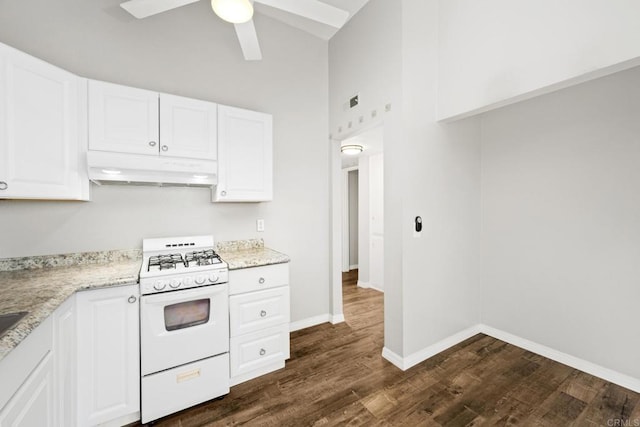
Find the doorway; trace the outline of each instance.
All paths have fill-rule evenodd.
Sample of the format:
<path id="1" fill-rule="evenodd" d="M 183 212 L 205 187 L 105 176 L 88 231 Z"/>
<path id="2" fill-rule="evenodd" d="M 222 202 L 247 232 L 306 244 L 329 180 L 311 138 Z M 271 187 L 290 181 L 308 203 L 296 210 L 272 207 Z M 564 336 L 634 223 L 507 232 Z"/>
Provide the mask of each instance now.
<path id="1" fill-rule="evenodd" d="M 332 170 L 333 192 L 333 234 L 334 238 L 333 251 L 333 318 L 342 317 L 342 284 L 344 278 L 349 283 L 355 282 L 359 289 L 370 288 L 384 292 L 384 233 L 383 124 L 379 124 L 342 140 L 333 142 Z M 351 155 L 342 154 L 340 148 L 346 145 L 361 147 L 361 152 Z"/>

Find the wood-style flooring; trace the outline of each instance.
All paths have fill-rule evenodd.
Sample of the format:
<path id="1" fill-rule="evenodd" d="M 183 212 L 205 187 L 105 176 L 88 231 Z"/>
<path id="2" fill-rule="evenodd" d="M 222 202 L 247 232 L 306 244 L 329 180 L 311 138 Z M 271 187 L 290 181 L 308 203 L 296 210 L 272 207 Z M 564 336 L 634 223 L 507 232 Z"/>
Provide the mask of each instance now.
<path id="1" fill-rule="evenodd" d="M 383 295 L 375 290 L 356 288 L 357 270 L 343 276 L 344 307 L 346 322 L 336 325 L 325 324 L 291 333 L 291 358 L 284 369 L 237 386 L 222 400 L 206 403 L 159 420 L 155 425 L 187 427 L 242 424 L 260 426 L 332 426 L 336 425 L 419 426 L 473 426 L 488 425 L 511 426 L 640 426 L 640 395 L 623 388 L 485 335 L 478 335 L 404 372 L 382 358 L 383 338 Z"/>

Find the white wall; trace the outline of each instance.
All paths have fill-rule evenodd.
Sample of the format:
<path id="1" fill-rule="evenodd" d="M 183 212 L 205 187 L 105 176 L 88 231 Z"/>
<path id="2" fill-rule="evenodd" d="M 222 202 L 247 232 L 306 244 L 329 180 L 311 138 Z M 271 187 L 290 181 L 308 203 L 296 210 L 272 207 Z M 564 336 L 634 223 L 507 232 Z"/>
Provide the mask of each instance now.
<path id="1" fill-rule="evenodd" d="M 640 336 L 636 331 L 640 285 L 640 119 L 640 67 L 485 114 L 482 120 L 482 245 L 483 322 L 491 326 L 636 378 L 640 378 Z"/>
<path id="2" fill-rule="evenodd" d="M 0 257 L 6 257 L 140 247 L 142 239 L 148 237 L 210 233 L 220 240 L 264 237 L 267 245 L 291 255 L 292 321 L 329 313 L 328 194 L 329 147 L 326 138 L 328 123 L 328 86 L 327 43 L 258 14 L 255 19 L 264 56 L 261 62 L 244 62 L 232 25 L 216 19 L 206 0 L 143 20 L 136 20 L 119 7 L 119 2 L 110 0 L 53 2 L 45 0 L 0 2 L 0 41 L 84 76 L 223 103 L 270 113 L 274 115 L 274 202 L 258 204 L 210 204 L 210 194 L 204 189 L 137 187 L 92 187 L 93 201 L 89 203 L 63 202 L 0 201 Z M 256 233 L 254 221 L 259 218 L 265 218 L 266 233 Z"/>
<path id="3" fill-rule="evenodd" d="M 401 358 L 428 347 L 453 334 L 479 322 L 479 196 L 479 128 L 477 119 L 450 125 L 436 124 L 437 90 L 437 1 L 405 0 L 398 2 L 372 0 L 330 42 L 330 126 L 334 135 L 353 118 L 354 113 L 342 108 L 344 95 L 361 91 L 364 112 L 389 102 L 392 110 L 384 115 L 384 207 L 385 347 Z M 418 240 L 412 237 L 413 219 L 417 214 L 426 219 L 424 236 Z"/>
<path id="4" fill-rule="evenodd" d="M 438 22 L 438 0 L 403 0 L 403 61 L 402 65 L 403 87 L 403 121 L 405 134 L 399 149 L 403 153 L 394 160 L 385 154 L 385 174 L 389 168 L 403 171 L 404 177 L 402 188 L 385 189 L 385 196 L 390 191 L 402 191 L 402 221 L 405 344 L 403 352 L 404 357 L 421 352 L 445 339 L 478 323 L 480 314 L 479 259 L 480 167 L 479 122 L 475 118 L 445 125 L 437 124 Z M 419 215 L 423 218 L 424 230 L 420 238 L 413 238 L 414 218 Z M 385 215 L 397 206 L 385 204 Z M 385 234 L 390 235 L 385 222 Z"/>
<path id="5" fill-rule="evenodd" d="M 516 101 L 567 86 L 583 79 L 588 79 L 640 64 L 640 24 L 640 2 L 633 0 L 482 0 L 440 0 L 439 18 L 441 25 L 439 80 L 439 119 L 449 118 Z"/>
<path id="6" fill-rule="evenodd" d="M 370 279 L 370 183 L 370 166 L 369 157 L 361 155 L 358 160 L 358 170 L 359 174 L 358 185 L 358 259 L 359 263 L 358 280 L 358 285 L 368 287 Z"/>
<path id="7" fill-rule="evenodd" d="M 358 188 L 359 174 L 358 170 L 348 171 L 348 176 L 349 212 L 349 262 L 350 266 L 358 266 L 358 217 L 359 213 L 358 204 L 359 195 Z"/>
<path id="8" fill-rule="evenodd" d="M 369 253 L 370 257 L 369 262 L 370 269 L 369 278 L 369 285 L 373 288 L 382 291 L 384 290 L 384 168 L 383 153 L 369 156 L 369 225 L 370 238 L 369 236 L 370 248 Z"/>
<path id="9" fill-rule="evenodd" d="M 329 41 L 329 105 L 330 131 L 334 138 L 341 139 L 345 136 L 384 123 L 383 138 L 385 146 L 394 144 L 401 136 L 400 116 L 401 100 L 402 13 L 397 1 L 371 0 Z M 385 346 L 401 351 L 403 346 L 402 313 L 402 240 L 400 232 L 400 208 L 385 215 L 385 229 L 390 237 L 385 240 L 385 279 L 393 276 L 393 285 L 385 290 Z M 390 203 L 399 206 L 400 194 L 387 192 L 388 188 L 400 185 L 396 171 L 385 170 L 385 210 Z M 355 93 L 360 93 L 360 104 L 356 109 L 348 110 L 343 104 Z M 365 268 L 362 253 L 364 242 L 359 240 L 361 275 Z M 391 111 L 384 113 L 385 104 L 391 104 Z M 364 180 L 364 171 L 360 165 L 360 181 Z M 370 113 L 375 110 L 376 118 Z M 364 122 L 358 121 L 361 115 Z M 360 225 L 362 236 L 362 221 Z"/>

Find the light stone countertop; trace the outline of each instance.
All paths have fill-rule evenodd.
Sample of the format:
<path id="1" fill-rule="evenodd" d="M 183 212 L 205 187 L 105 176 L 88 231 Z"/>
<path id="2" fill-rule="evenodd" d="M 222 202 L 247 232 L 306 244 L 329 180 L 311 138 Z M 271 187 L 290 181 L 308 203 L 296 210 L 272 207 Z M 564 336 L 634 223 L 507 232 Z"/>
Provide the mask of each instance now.
<path id="1" fill-rule="evenodd" d="M 4 259 L 0 259 L 0 315 L 19 312 L 29 313 L 0 337 L 0 361 L 75 292 L 83 290 L 129 285 L 138 283 L 142 257 L 140 249 L 125 251 L 107 251 Z M 227 242 L 219 242 L 216 246 L 216 250 L 231 270 L 290 262 L 290 258 L 286 255 L 265 247 L 262 238 Z"/>
<path id="2" fill-rule="evenodd" d="M 245 240 L 219 243 L 216 248 L 216 251 L 224 261 L 228 264 L 229 270 L 232 270 L 270 265 L 290 262 L 289 256 L 265 247 L 262 239 L 253 239 L 249 240 Z"/>
<path id="3" fill-rule="evenodd" d="M 137 284 L 141 262 L 138 251 L 127 251 L 126 256 L 106 257 L 97 260 L 91 257 L 91 263 L 80 262 L 79 265 L 69 265 L 65 262 L 55 261 L 51 264 L 53 258 L 60 259 L 69 259 L 73 255 L 46 257 L 46 264 L 38 262 L 45 257 L 30 257 L 30 268 L 18 269 L 11 268 L 14 263 L 4 260 L 5 271 L 0 271 L 0 315 L 18 312 L 29 312 L 20 321 L 0 337 L 0 361 L 68 298 L 77 291 L 81 290 Z M 53 267 L 46 267 L 42 265 L 62 265 Z"/>

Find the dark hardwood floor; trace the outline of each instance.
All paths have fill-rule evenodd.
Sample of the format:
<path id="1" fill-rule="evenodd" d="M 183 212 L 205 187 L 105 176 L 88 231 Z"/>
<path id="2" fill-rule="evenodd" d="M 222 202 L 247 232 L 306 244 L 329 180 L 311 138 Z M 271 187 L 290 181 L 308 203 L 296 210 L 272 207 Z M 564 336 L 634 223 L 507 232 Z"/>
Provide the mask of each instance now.
<path id="1" fill-rule="evenodd" d="M 478 335 L 404 372 L 382 358 L 383 336 L 383 295 L 376 291 L 356 287 L 357 275 L 357 271 L 343 275 L 345 323 L 335 325 L 325 324 L 291 333 L 291 358 L 284 369 L 234 387 L 226 398 L 197 406 L 160 420 L 155 425 L 187 427 L 243 424 L 261 426 L 331 426 L 335 425 L 462 426 L 496 425 L 503 426 L 640 426 L 640 395 L 566 366 L 484 335 Z"/>

